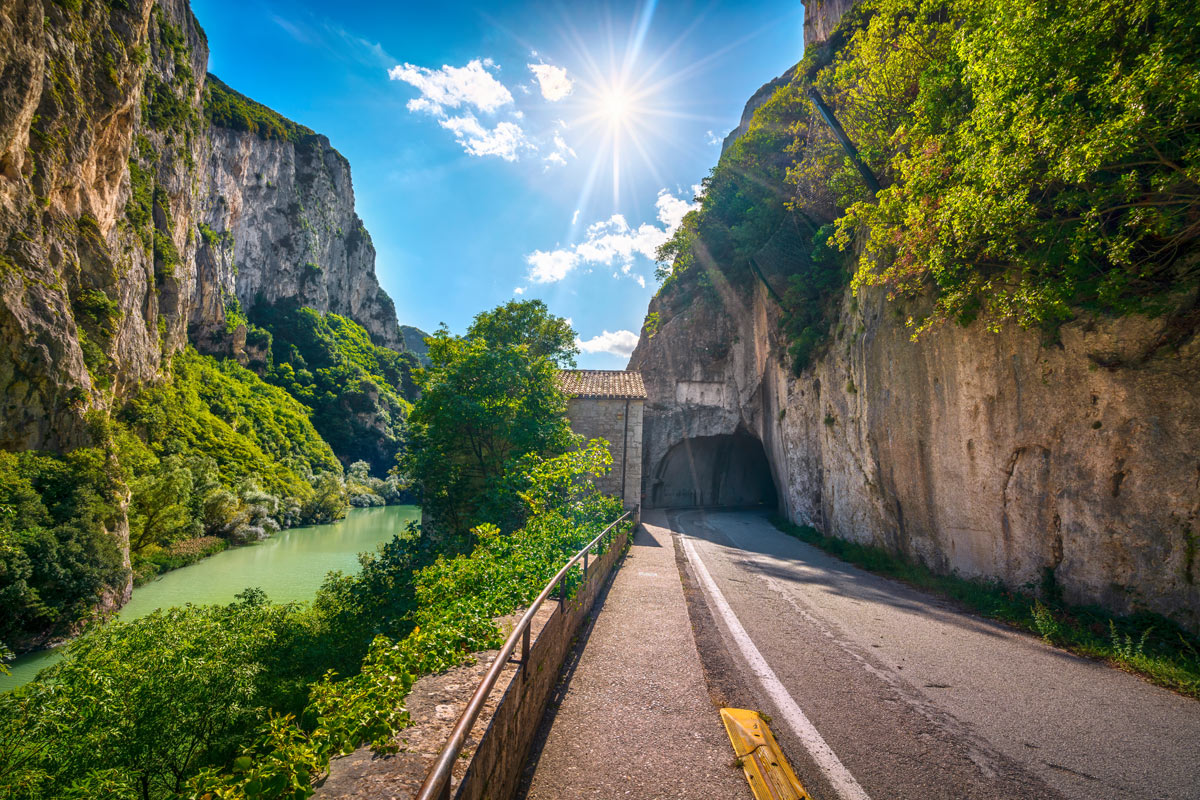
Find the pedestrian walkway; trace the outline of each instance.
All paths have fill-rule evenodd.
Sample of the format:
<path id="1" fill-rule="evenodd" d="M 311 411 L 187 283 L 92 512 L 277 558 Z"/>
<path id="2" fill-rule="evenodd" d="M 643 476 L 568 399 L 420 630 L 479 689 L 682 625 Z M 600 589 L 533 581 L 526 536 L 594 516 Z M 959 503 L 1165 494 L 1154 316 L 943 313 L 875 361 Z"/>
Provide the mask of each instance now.
<path id="1" fill-rule="evenodd" d="M 648 511 L 576 660 L 570 660 L 555 698 L 561 702 L 550 708 L 532 758 L 524 796 L 531 800 L 576 800 L 580 798 L 677 798 L 737 800 L 751 797 L 715 707 L 708 696 L 690 625 L 671 536 L 664 514 Z"/>

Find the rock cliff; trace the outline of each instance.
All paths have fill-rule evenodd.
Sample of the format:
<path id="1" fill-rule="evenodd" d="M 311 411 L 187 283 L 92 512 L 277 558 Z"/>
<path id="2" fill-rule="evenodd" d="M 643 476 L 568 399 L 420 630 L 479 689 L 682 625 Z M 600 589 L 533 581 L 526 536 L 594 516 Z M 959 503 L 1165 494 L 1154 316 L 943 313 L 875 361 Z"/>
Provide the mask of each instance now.
<path id="1" fill-rule="evenodd" d="M 844 299 L 836 326 L 839 334 L 823 358 L 797 378 L 787 367 L 775 303 L 761 287 L 748 299 L 726 294 L 719 308 L 701 302 L 665 322 L 652 338 L 644 334 L 630 363 L 646 380 L 644 495 L 650 503 L 663 486 L 672 451 L 706 437 L 750 435 L 762 443 L 783 512 L 792 520 L 843 538 L 887 547 L 940 570 L 1001 580 L 1010 586 L 1040 585 L 1049 573 L 1070 601 L 1102 604 L 1121 611 L 1148 607 L 1194 628 L 1200 624 L 1200 567 L 1195 560 L 1200 533 L 1200 459 L 1195 446 L 1200 428 L 1200 343 L 1195 338 L 1170 356 L 1149 356 L 1163 332 L 1163 322 L 1141 318 L 1075 322 L 1064 328 L 1061 346 L 1044 347 L 1035 334 L 1015 328 L 992 334 L 981 324 L 934 333 L 916 342 L 879 293 Z M 706 484 L 720 464 L 696 464 L 697 482 Z"/>
<path id="2" fill-rule="evenodd" d="M 205 286 L 222 285 L 230 287 L 246 310 L 261 301 L 297 300 L 301 305 L 350 317 L 367 329 L 376 343 L 396 349 L 406 349 L 392 301 L 379 285 L 374 272 L 375 252 L 370 236 L 355 211 L 349 163 L 322 135 L 300 130 L 293 140 L 267 139 L 257 134 L 214 125 L 209 130 L 210 153 L 205 178 L 207 188 L 203 222 L 218 235 L 210 236 L 219 278 Z M 231 93 L 220 81 L 209 75 L 209 85 Z"/>
<path id="3" fill-rule="evenodd" d="M 782 333 L 779 296 L 791 271 L 786 263 L 763 263 L 765 272 L 735 288 L 715 274 L 711 291 L 656 298 L 629 367 L 642 372 L 646 386 L 643 498 L 648 505 L 767 503 L 794 521 L 845 539 L 881 546 L 940 571 L 999 580 L 1012 587 L 1055 588 L 1070 602 L 1101 604 L 1122 613 L 1147 608 L 1195 630 L 1200 626 L 1200 346 L 1196 292 L 1175 298 L 1178 313 L 1157 318 L 1082 315 L 1062 328 L 1055 344 L 1017 326 L 947 325 L 912 340 L 906 317 L 921 313 L 870 288 L 830 298 L 833 317 L 829 340 L 807 368 L 795 375 Z M 850 3 L 810 3 L 806 32 L 825 37 Z M 764 99 L 770 83 L 749 102 L 743 122 Z"/>
<path id="4" fill-rule="evenodd" d="M 376 280 L 371 240 L 355 212 L 348 164 L 323 137 L 278 117 L 270 130 L 207 114 L 206 93 L 216 89 L 247 104 L 256 116 L 274 114 L 205 77 L 208 44 L 185 0 L 130 0 L 123 2 L 24 0 L 0 8 L 0 346 L 1 447 L 66 450 L 87 440 L 87 412 L 109 409 L 140 386 L 161 376 L 167 356 L 192 340 L 204 349 L 242 354 L 245 333 L 226 323 L 226 309 L 236 297 L 244 307 L 285 298 L 358 320 L 382 346 L 404 347 L 393 304 Z"/>

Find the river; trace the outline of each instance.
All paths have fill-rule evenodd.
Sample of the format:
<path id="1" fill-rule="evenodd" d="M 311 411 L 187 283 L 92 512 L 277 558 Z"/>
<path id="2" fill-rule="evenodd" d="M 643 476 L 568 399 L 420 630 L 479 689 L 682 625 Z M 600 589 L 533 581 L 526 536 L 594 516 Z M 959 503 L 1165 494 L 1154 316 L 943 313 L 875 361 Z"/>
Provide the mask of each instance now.
<path id="1" fill-rule="evenodd" d="M 373 552 L 377 546 L 403 531 L 408 523 L 419 518 L 418 506 L 391 506 L 382 508 L 354 509 L 340 522 L 289 529 L 254 545 L 228 549 L 190 566 L 171 571 L 134 590 L 131 601 L 119 612 L 118 619 L 127 621 L 148 615 L 156 609 L 186 604 L 221 604 L 232 602 L 237 594 L 248 587 L 260 587 L 272 601 L 281 602 L 310 600 L 328 573 L 337 570 L 351 574 L 359 570 L 357 555 L 362 552 Z M 12 675 L 0 677 L 0 692 L 10 690 L 33 679 L 37 672 L 62 658 L 59 649 L 24 654 L 10 664 Z"/>

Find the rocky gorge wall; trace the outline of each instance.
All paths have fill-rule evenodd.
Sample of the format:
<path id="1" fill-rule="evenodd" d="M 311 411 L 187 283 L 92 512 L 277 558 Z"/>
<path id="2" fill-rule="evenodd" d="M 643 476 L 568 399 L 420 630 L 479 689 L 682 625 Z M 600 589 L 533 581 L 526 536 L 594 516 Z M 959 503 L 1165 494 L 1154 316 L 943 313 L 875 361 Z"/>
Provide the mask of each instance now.
<path id="1" fill-rule="evenodd" d="M 0 7 L 0 284 L 0 446 L 9 449 L 69 449 L 87 441 L 87 412 L 111 408 L 147 382 L 161 378 L 168 356 L 192 340 L 203 350 L 241 356 L 245 330 L 227 331 L 225 307 L 234 296 L 247 308 L 259 300 L 287 300 L 346 315 L 363 325 L 379 345 L 404 348 L 393 305 L 374 275 L 374 247 L 355 212 L 349 165 L 325 138 L 287 122 L 299 132 L 288 141 L 210 124 L 205 113 L 207 42 L 185 0 L 131 0 L 123 2 L 24 0 Z"/>
<path id="2" fill-rule="evenodd" d="M 882 546 L 941 571 L 1000 580 L 1013 587 L 1040 586 L 1049 574 L 1071 602 L 1098 603 L 1122 612 L 1144 607 L 1171 617 L 1193 629 L 1200 627 L 1200 569 L 1196 556 L 1200 531 L 1200 341 L 1194 336 L 1169 355 L 1154 355 L 1167 322 L 1136 317 L 1072 322 L 1062 329 L 1061 345 L 1044 346 L 1036 334 L 1013 327 L 991 334 L 982 323 L 933 331 L 914 343 L 900 313 L 877 291 L 843 299 L 828 351 L 798 377 L 791 373 L 779 332 L 779 308 L 761 285 L 748 298 L 725 288 L 716 304 L 699 300 L 664 322 L 653 337 L 644 332 L 628 368 L 640 370 L 646 383 L 644 495 L 652 498 L 671 449 L 695 438 L 749 433 L 762 443 L 779 497 L 780 510 L 790 519 L 844 539 Z"/>
<path id="3" fill-rule="evenodd" d="M 752 275 L 733 287 L 720 264 L 704 271 L 712 289 L 663 292 L 650 303 L 648 320 L 628 368 L 641 371 L 645 385 L 643 496 L 646 503 L 692 496 L 707 502 L 774 503 L 789 519 L 844 539 L 877 545 L 943 572 L 999 580 L 1012 587 L 1060 590 L 1070 602 L 1100 604 L 1117 611 L 1153 610 L 1200 631 L 1200 305 L 1195 290 L 1174 299 L 1175 312 L 1158 318 L 1081 316 L 1061 328 L 1055 344 L 1010 323 L 993 333 L 982 320 L 965 327 L 948 323 L 913 340 L 905 319 L 924 316 L 919 301 L 888 301 L 882 289 L 846 290 L 833 301 L 829 340 L 802 374 L 794 375 L 783 334 L 780 298 L 798 256 L 764 246 Z M 806 0 L 805 45 L 828 40 L 853 0 Z M 756 91 L 724 150 L 749 128 L 750 119 L 783 78 Z M 767 462 L 772 486 L 752 486 L 756 457 Z M 732 491 L 724 486 L 731 464 L 742 477 Z"/>
<path id="4" fill-rule="evenodd" d="M 215 243 L 216 280 L 204 284 L 228 286 L 247 310 L 259 302 L 291 300 L 314 309 L 350 317 L 366 328 L 376 343 L 399 350 L 406 349 L 392 300 L 379 285 L 374 270 L 375 252 L 371 239 L 356 211 L 349 164 L 324 136 L 305 132 L 296 142 L 264 139 L 256 134 L 216 126 L 209 129 L 211 151 L 205 175 L 207 188 L 203 220 L 216 233 L 231 235 Z"/>

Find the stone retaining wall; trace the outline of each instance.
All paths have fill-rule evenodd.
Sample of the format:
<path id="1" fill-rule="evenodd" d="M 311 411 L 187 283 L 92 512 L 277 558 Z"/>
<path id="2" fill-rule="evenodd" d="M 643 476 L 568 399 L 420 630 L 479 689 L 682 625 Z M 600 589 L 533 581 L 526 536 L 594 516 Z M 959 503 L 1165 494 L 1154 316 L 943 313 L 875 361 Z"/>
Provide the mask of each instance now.
<path id="1" fill-rule="evenodd" d="M 561 606 L 556 602 L 554 611 L 531 643 L 529 669 L 520 669 L 501 679 L 493 691 L 493 698 L 499 691 L 503 693 L 471 759 L 465 775 L 453 795 L 458 800 L 499 800 L 512 797 L 517 787 L 548 699 L 557 681 L 561 667 L 583 622 L 609 578 L 617 561 L 625 551 L 630 535 L 626 533 L 617 537 L 603 555 L 591 561 L 587 581 L 574 598 Z"/>

